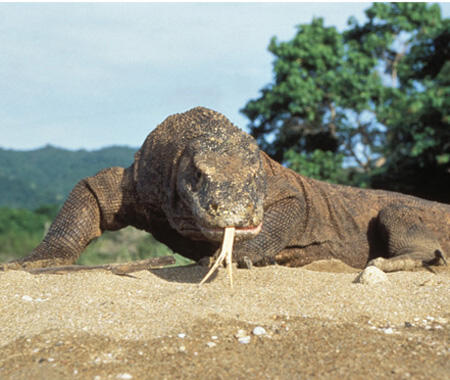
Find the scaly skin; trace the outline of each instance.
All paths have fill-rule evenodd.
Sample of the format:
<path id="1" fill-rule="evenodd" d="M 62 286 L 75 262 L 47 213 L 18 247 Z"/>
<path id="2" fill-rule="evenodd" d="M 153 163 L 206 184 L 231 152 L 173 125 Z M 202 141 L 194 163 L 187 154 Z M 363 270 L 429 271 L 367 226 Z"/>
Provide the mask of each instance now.
<path id="1" fill-rule="evenodd" d="M 41 244 L 27 257 L 4 265 L 4 268 L 31 268 L 70 264 L 76 261 L 89 242 L 106 230 L 115 230 L 131 225 L 149 232 L 176 252 L 195 260 L 214 255 L 218 250 L 225 226 L 236 226 L 236 239 L 233 257 L 242 266 L 250 260 L 255 266 L 277 263 L 289 266 L 301 266 L 318 259 L 335 258 L 355 267 L 362 268 L 369 263 L 388 271 L 406 269 L 425 264 L 442 264 L 450 247 L 450 206 L 392 192 L 368 190 L 329 184 L 304 177 L 280 165 L 259 150 L 253 138 L 233 125 L 221 114 L 200 106 L 184 113 L 170 116 L 151 133 L 135 156 L 134 164 L 127 169 L 115 167 L 103 170 L 96 175 L 82 180 L 74 188 Z"/>

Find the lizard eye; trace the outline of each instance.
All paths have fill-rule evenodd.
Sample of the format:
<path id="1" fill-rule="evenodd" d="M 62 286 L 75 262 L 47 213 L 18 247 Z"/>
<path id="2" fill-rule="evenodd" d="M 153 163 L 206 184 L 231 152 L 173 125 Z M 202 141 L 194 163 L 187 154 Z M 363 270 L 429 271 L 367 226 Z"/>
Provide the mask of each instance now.
<path id="1" fill-rule="evenodd" d="M 192 182 L 192 187 L 193 191 L 198 191 L 201 185 L 202 181 L 203 175 L 202 171 L 197 168 L 196 168 L 193 174 L 193 178 L 191 184 Z"/>
<path id="2" fill-rule="evenodd" d="M 197 182 L 201 179 L 202 175 L 202 172 L 198 169 L 196 169 L 194 175 L 194 177 Z"/>

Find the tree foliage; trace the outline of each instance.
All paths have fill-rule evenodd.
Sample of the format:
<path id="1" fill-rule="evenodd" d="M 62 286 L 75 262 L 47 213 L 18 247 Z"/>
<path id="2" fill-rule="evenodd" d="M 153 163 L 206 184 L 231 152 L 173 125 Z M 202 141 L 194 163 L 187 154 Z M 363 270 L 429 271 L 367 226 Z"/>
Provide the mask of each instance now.
<path id="1" fill-rule="evenodd" d="M 346 184 L 347 174 L 345 170 L 342 166 L 342 162 L 344 157 L 343 154 L 335 154 L 330 151 L 325 151 L 317 149 L 309 154 L 302 153 L 298 154 L 292 148 L 286 152 L 285 157 L 291 169 L 301 173 L 308 177 L 316 179 L 324 179 L 328 182 Z"/>
<path id="2" fill-rule="evenodd" d="M 436 184 L 448 181 L 450 156 L 449 115 L 449 19 L 442 19 L 439 6 L 422 3 L 375 3 L 366 11 L 367 21 L 360 26 L 354 17 L 350 19 L 348 29 L 341 34 L 333 27 L 326 27 L 321 18 L 314 18 L 310 24 L 299 25 L 292 41 L 279 42 L 273 37 L 268 49 L 275 57 L 273 64 L 274 81 L 262 89 L 259 97 L 249 101 L 241 111 L 250 119 L 249 128 L 260 144 L 272 157 L 306 174 L 317 172 L 322 179 L 355 184 L 369 184 L 443 200 L 446 195 L 428 190 L 420 191 L 421 181 L 410 177 L 411 171 L 423 173 L 415 178 L 428 178 L 433 173 Z M 319 150 L 330 153 L 320 155 Z"/>
<path id="3" fill-rule="evenodd" d="M 386 163 L 383 171 L 373 176 L 372 184 L 377 187 L 400 191 L 450 203 L 450 97 L 450 50 L 449 46 L 450 34 L 450 20 L 441 18 L 439 5 L 402 3 L 391 6 L 376 3 L 371 9 L 370 18 L 374 24 L 379 20 L 387 20 L 382 29 L 395 44 L 387 47 L 377 55 L 385 62 L 385 70 L 392 82 L 385 90 L 385 95 L 377 110 L 377 118 L 388 127 L 385 139 L 385 151 Z M 361 31 L 358 38 L 364 40 L 370 31 Z"/>
<path id="4" fill-rule="evenodd" d="M 1 262 L 9 260 L 13 258 L 22 256 L 31 251 L 43 238 L 46 227 L 48 227 L 58 210 L 58 206 L 42 206 L 35 212 L 25 209 L 12 209 L 4 207 L 0 207 L 0 256 Z"/>

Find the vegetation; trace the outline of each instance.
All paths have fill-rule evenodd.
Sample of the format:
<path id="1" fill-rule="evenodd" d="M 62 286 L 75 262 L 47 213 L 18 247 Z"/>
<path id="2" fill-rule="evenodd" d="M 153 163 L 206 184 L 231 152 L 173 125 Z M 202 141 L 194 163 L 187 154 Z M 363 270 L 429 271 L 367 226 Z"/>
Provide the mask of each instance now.
<path id="1" fill-rule="evenodd" d="M 0 197 L 0 206 L 34 209 L 43 204 L 61 204 L 74 186 L 80 179 L 94 174 L 104 168 L 114 166 L 122 166 L 127 167 L 132 163 L 135 149 L 124 147 L 112 147 L 90 152 L 85 150 L 73 151 L 47 146 L 40 149 L 29 151 L 17 151 L 0 149 Z"/>
<path id="2" fill-rule="evenodd" d="M 3 262 L 18 257 L 22 256 L 29 252 L 42 240 L 45 230 L 56 214 L 58 207 L 41 207 L 34 212 L 26 209 L 13 209 L 2 207 L 0 209 L 0 261 Z"/>
<path id="3" fill-rule="evenodd" d="M 354 17 L 350 19 L 348 29 L 342 34 L 333 27 L 325 27 L 322 18 L 316 18 L 309 24 L 299 25 L 292 40 L 285 42 L 272 38 L 268 49 L 275 57 L 273 65 L 274 80 L 262 89 L 259 98 L 250 100 L 241 111 L 250 119 L 249 128 L 260 144 L 272 157 L 305 174 L 335 182 L 390 189 L 450 203 L 450 115 L 450 67 L 449 52 L 450 20 L 442 18 L 439 5 L 423 3 L 375 3 L 366 10 L 367 22 L 360 26 Z"/>
<path id="4" fill-rule="evenodd" d="M 113 232 L 107 231 L 98 239 L 90 245 L 79 259 L 77 264 L 94 265 L 107 263 L 132 261 L 155 257 L 173 255 L 176 259 L 174 266 L 193 264 L 193 261 L 173 252 L 165 245 L 159 242 L 150 234 L 144 231 L 138 230 L 132 227 L 128 227 L 121 230 Z"/>
<path id="5" fill-rule="evenodd" d="M 116 232 L 106 232 L 88 247 L 78 261 L 79 264 L 92 265 L 107 263 L 131 261 L 174 254 L 177 265 L 185 265 L 193 262 L 180 255 L 174 253 L 165 245 L 156 241 L 149 233 L 129 227 Z M 35 210 L 0 208 L 0 262 L 4 262 L 27 255 L 39 244 L 57 213 L 59 206 L 44 206 Z"/>

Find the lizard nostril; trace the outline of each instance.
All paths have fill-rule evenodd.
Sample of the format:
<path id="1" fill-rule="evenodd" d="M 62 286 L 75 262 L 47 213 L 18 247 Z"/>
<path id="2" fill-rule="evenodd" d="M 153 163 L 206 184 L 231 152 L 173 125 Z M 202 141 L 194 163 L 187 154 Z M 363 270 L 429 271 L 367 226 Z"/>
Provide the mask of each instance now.
<path id="1" fill-rule="evenodd" d="M 218 203 L 214 202 L 211 202 L 209 206 L 212 211 L 217 212 L 219 208 L 219 207 Z"/>

